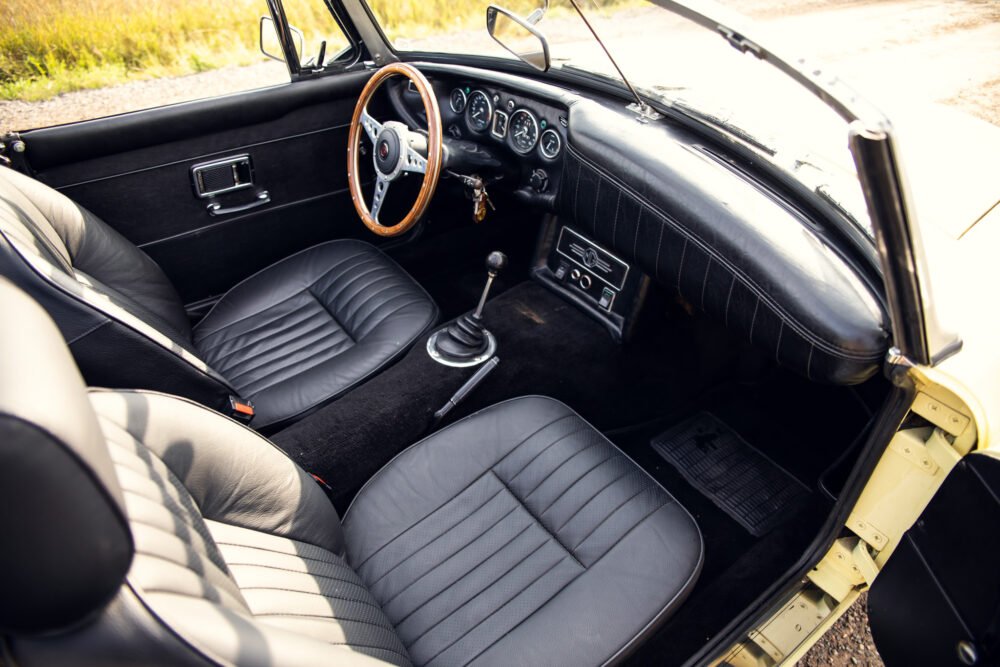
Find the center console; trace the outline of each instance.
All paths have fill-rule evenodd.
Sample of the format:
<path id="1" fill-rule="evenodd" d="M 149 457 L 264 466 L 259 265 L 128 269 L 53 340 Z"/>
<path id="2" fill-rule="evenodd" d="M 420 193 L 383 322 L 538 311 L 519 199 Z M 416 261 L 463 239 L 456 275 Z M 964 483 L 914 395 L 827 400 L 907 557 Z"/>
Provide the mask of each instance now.
<path id="1" fill-rule="evenodd" d="M 580 307 L 592 317 L 605 324 L 615 339 L 621 341 L 629 338 L 631 325 L 648 288 L 648 278 L 636 268 L 570 226 L 561 224 L 553 217 L 546 223 L 533 270 L 533 278 Z"/>

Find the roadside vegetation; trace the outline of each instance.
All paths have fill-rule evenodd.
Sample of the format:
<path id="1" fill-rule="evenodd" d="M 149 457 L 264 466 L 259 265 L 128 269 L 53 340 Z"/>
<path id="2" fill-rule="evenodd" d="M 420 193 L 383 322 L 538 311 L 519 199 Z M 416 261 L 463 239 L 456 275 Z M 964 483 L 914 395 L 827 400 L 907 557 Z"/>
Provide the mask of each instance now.
<path id="1" fill-rule="evenodd" d="M 135 80 L 184 75 L 223 67 L 245 65 L 260 61 L 257 22 L 267 10 L 264 0 L 227 0 L 221 3 L 192 0 L 5 0 L 0 19 L 0 99 L 35 101 L 76 90 L 109 86 Z M 397 36 L 420 37 L 436 31 L 461 30 L 481 24 L 487 3 L 483 0 L 371 0 L 370 5 L 391 39 Z M 285 0 L 289 21 L 309 36 L 337 31 L 322 0 Z M 542 1 L 516 0 L 504 4 L 527 14 Z M 567 0 L 556 0 L 552 5 L 568 5 Z"/>

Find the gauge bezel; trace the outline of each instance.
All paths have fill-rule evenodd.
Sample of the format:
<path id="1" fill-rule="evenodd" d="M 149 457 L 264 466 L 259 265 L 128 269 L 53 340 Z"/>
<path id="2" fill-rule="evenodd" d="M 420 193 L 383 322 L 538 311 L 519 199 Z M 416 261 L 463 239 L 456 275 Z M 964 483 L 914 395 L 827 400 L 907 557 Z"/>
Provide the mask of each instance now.
<path id="1" fill-rule="evenodd" d="M 471 92 L 467 97 L 467 103 L 465 113 L 465 117 L 466 123 L 471 131 L 478 133 L 482 133 L 487 131 L 491 128 L 494 112 L 494 106 L 490 96 L 485 90 L 477 89 Z M 469 115 L 472 105 L 472 98 L 478 94 L 482 95 L 486 102 L 488 110 L 488 117 L 486 118 L 484 127 L 482 129 L 475 127 Z"/>
<path id="2" fill-rule="evenodd" d="M 553 128 L 549 127 L 542 132 L 538 139 L 538 145 L 539 153 L 545 158 L 549 160 L 555 160 L 560 154 L 563 147 L 563 142 L 562 137 L 558 131 Z M 551 133 L 556 136 L 558 144 L 554 153 L 550 155 L 545 151 L 543 139 L 547 133 Z"/>
<path id="3" fill-rule="evenodd" d="M 468 95 L 460 88 L 455 87 L 449 94 L 449 108 L 456 114 L 463 114 L 468 105 Z M 456 92 L 460 94 L 462 99 L 461 109 L 456 109 L 453 101 L 453 97 Z"/>
<path id="4" fill-rule="evenodd" d="M 502 110 L 496 109 L 493 114 L 493 120 L 490 126 L 490 135 L 497 139 L 502 140 L 506 138 L 508 132 L 510 115 Z M 502 116 L 504 120 L 503 125 L 503 132 L 497 132 L 496 128 L 498 121 Z"/>
<path id="5" fill-rule="evenodd" d="M 508 120 L 507 137 L 510 148 L 521 155 L 526 155 L 535 149 L 538 144 L 541 134 L 541 130 L 538 117 L 528 109 L 520 108 L 511 113 Z M 518 147 L 514 139 L 514 135 L 510 128 L 514 123 L 515 117 L 522 113 L 526 114 L 531 120 L 535 127 L 535 137 L 532 143 L 529 147 L 523 149 Z"/>

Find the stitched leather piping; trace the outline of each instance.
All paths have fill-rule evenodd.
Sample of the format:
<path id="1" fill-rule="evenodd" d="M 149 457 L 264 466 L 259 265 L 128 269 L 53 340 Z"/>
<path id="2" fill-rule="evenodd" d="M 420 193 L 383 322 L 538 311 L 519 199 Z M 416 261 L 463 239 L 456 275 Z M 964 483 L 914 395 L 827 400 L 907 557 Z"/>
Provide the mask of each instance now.
<path id="1" fill-rule="evenodd" d="M 601 178 L 606 179 L 634 199 L 640 208 L 640 217 L 642 208 L 648 209 L 664 223 L 668 224 L 688 241 L 695 243 L 709 258 L 713 259 L 741 281 L 758 299 L 762 301 L 783 321 L 805 340 L 831 355 L 841 357 L 848 361 L 876 361 L 882 357 L 882 353 L 862 355 L 828 341 L 791 316 L 747 275 L 699 237 L 630 186 L 589 159 L 568 143 L 568 152 L 580 162 L 574 199 L 574 219 L 580 220 L 577 209 L 580 175 L 580 170 L 585 166 L 593 171 Z"/>

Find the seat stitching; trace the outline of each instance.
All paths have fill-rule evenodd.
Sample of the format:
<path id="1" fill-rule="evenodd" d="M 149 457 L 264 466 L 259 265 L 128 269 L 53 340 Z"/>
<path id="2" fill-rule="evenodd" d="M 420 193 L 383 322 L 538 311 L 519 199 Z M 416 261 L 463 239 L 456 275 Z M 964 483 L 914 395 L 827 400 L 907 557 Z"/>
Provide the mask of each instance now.
<path id="1" fill-rule="evenodd" d="M 366 649 L 370 649 L 374 651 L 384 651 L 404 658 L 408 664 L 412 663 L 410 656 L 394 649 L 386 647 L 361 644 L 350 641 L 339 642 L 335 641 L 323 640 L 325 643 L 336 646 L 346 646 L 354 648 Z"/>
<path id="2" fill-rule="evenodd" d="M 317 291 L 331 302 L 337 302 L 348 288 L 362 278 L 371 274 L 379 272 L 383 267 L 376 265 L 350 277 L 346 284 L 337 286 L 335 293 L 332 297 L 328 294 L 328 290 L 335 287 L 336 279 L 331 284 Z M 346 308 L 354 298 L 364 290 L 386 276 L 378 276 L 372 281 L 366 284 L 359 290 L 348 296 L 346 302 L 341 304 L 342 308 Z M 311 286 L 317 284 L 313 283 Z"/>
<path id="3" fill-rule="evenodd" d="M 196 326 L 195 331 L 198 335 L 199 340 L 203 341 L 208 338 L 228 330 L 240 323 L 261 315 L 275 309 L 296 297 L 301 295 L 302 291 L 299 290 L 260 310 L 257 310 L 238 319 L 222 325 L 208 333 L 201 333 Z M 281 318 L 284 315 L 279 315 L 259 325 L 254 326 L 254 328 L 248 330 L 244 333 L 252 332 L 261 326 L 265 326 Z"/>
<path id="4" fill-rule="evenodd" d="M 365 335 L 368 335 L 389 318 L 397 314 L 403 309 L 416 304 L 426 303 L 426 300 L 422 297 L 409 301 L 404 304 L 397 306 L 371 326 Z M 364 325 L 374 312 L 377 312 L 377 308 L 373 313 L 368 315 L 363 322 L 356 327 L 356 330 L 359 331 L 364 328 Z M 404 295 L 398 295 L 387 300 L 378 307 L 380 308 L 389 303 L 394 299 Z"/>
<path id="5" fill-rule="evenodd" d="M 233 334 L 233 338 L 227 339 L 210 346 L 209 352 L 220 349 L 232 341 L 251 337 L 255 332 L 268 327 L 278 322 L 284 318 L 293 317 L 299 314 L 297 311 L 305 308 L 301 306 L 299 309 L 288 311 L 283 311 L 277 315 L 259 323 L 250 329 Z M 320 312 L 310 311 L 304 319 L 297 321 L 290 325 L 286 325 L 279 329 L 278 333 L 299 325 L 320 314 Z M 230 332 L 233 327 L 227 327 L 219 331 L 219 333 Z M 299 292 L 294 296 L 299 296 L 303 292 Z M 205 342 L 203 338 L 199 344 L 203 344 Z"/>
<path id="6" fill-rule="evenodd" d="M 469 658 L 466 664 L 470 663 L 502 639 L 510 634 L 515 629 L 524 623 L 540 609 L 551 600 L 557 596 L 576 579 L 574 578 L 567 582 L 541 605 L 510 629 L 487 646 L 477 653 Z M 647 514 L 634 525 L 623 535 L 619 538 L 619 542 L 626 537 L 650 516 L 664 507 L 676 501 L 668 500 Z M 602 559 L 610 550 L 596 559 L 592 566 Z"/>
<path id="7" fill-rule="evenodd" d="M 574 548 L 579 548 L 587 540 L 618 511 L 627 504 L 642 494 L 650 490 L 656 490 L 654 486 L 646 485 L 614 508 L 596 525 L 582 539 L 578 541 Z"/>
<path id="8" fill-rule="evenodd" d="M 543 542 L 539 547 L 535 549 L 506 572 L 495 580 L 489 583 L 474 596 L 470 598 L 441 618 L 408 643 L 404 642 L 404 647 L 408 650 L 425 636 L 436 628 L 482 594 L 486 589 L 499 583 L 502 579 L 537 552 L 543 546 L 548 542 Z M 556 566 L 565 561 L 565 556 L 557 561 L 547 570 L 526 585 L 516 594 L 506 601 L 508 602 L 525 590 Z M 500 610 L 506 603 L 496 608 L 490 615 Z M 436 655 L 426 661 L 425 664 L 429 664 Z M 451 646 L 451 645 L 442 648 L 442 652 Z M 460 637 L 454 641 L 459 641 L 462 637 Z"/>
<path id="9" fill-rule="evenodd" d="M 225 592 L 233 597 L 231 593 L 226 591 L 225 587 L 209 580 L 209 573 L 204 567 L 198 569 L 188 561 L 182 562 L 174 560 L 172 558 L 156 553 L 136 548 L 134 552 L 145 557 L 152 558 L 169 563 L 183 569 L 188 569 L 205 580 L 208 584 Z M 224 570 L 219 569 L 219 571 L 238 591 L 239 587 L 237 583 L 230 578 Z M 205 561 L 212 562 L 207 558 L 203 556 L 198 561 L 199 566 Z M 201 557 L 201 554 L 195 554 Z"/>
<path id="10" fill-rule="evenodd" d="M 266 358 L 266 353 L 258 354 L 254 364 L 249 364 L 238 373 L 229 378 L 231 382 L 248 374 L 261 369 L 273 363 L 278 362 L 303 351 L 313 345 L 317 345 L 318 349 L 313 354 L 325 353 L 340 344 L 336 341 L 329 340 L 332 336 L 322 331 L 323 326 L 321 325 L 303 333 L 296 335 L 293 340 L 281 345 L 281 355 Z M 320 333 L 319 337 L 308 340 L 304 343 L 300 342 L 302 338 L 312 336 L 318 332 Z M 293 341 L 298 341 L 297 345 L 293 347 L 289 344 Z M 276 350 L 279 348 L 271 348 Z"/>
<path id="11" fill-rule="evenodd" d="M 289 372 L 284 374 L 277 370 L 247 385 L 241 389 L 251 397 L 280 384 L 297 378 L 301 375 L 336 358 L 344 351 L 340 349 L 325 350 L 323 358 L 309 358 L 309 365 L 299 364 L 293 369 L 283 369 Z M 260 385 L 264 380 L 268 380 L 265 384 Z"/>
<path id="12" fill-rule="evenodd" d="M 550 449 L 550 448 L 568 438 L 579 433 L 591 430 L 590 428 L 585 426 L 585 427 L 572 431 L 552 441 L 541 450 L 534 455 L 529 461 L 522 466 L 514 476 L 509 479 L 508 483 L 512 484 L 517 477 L 521 474 L 540 456 Z M 494 465 L 491 470 L 495 469 L 497 465 Z"/>
<path id="13" fill-rule="evenodd" d="M 374 587 L 376 585 L 392 572 L 422 551 L 448 534 L 453 529 L 473 516 L 478 510 L 467 516 L 450 528 L 413 552 L 380 576 L 375 581 L 371 582 L 370 587 Z M 517 504 L 470 540 L 451 553 L 453 555 L 472 544 L 495 527 L 517 509 Z M 430 570 L 422 574 L 419 578 L 433 571 L 442 565 L 443 561 L 432 566 Z M 500 489 L 496 494 L 499 495 Z"/>
<path id="14" fill-rule="evenodd" d="M 292 617 L 315 618 L 332 621 L 337 623 L 346 622 L 350 622 L 373 626 L 384 630 L 391 631 L 395 634 L 392 626 L 387 620 L 383 623 L 352 618 L 342 618 L 331 615 L 303 613 L 283 612 L 266 612 L 252 615 L 259 618 L 272 617 Z"/>
<path id="15" fill-rule="evenodd" d="M 463 634 L 433 655 L 425 663 L 429 663 L 442 653 L 450 648 L 463 639 L 469 634 L 484 623 L 509 604 L 557 566 L 565 560 L 565 556 L 547 569 L 540 575 L 527 584 L 523 588 L 488 615 L 463 633 Z M 407 650 L 413 644 L 406 646 Z"/>
<path id="16" fill-rule="evenodd" d="M 612 451 L 606 458 L 600 461 L 586 471 L 570 484 L 553 500 L 549 504 L 545 509 L 539 513 L 539 517 L 543 516 L 550 509 L 568 492 L 583 479 L 596 469 L 614 458 L 614 452 Z"/>
<path id="17" fill-rule="evenodd" d="M 493 470 L 489 469 L 482 473 L 448 499 L 411 524 L 397 535 L 376 550 L 355 567 L 359 569 L 375 555 L 454 500 Z M 515 451 L 530 439 L 549 426 L 564 419 L 577 416 L 573 413 L 567 413 L 543 425 L 528 435 L 518 443 L 505 455 L 494 464 L 494 468 L 501 463 Z"/>
<path id="18" fill-rule="evenodd" d="M 313 285 L 310 285 L 306 291 L 315 302 L 322 312 L 326 313 L 330 319 L 334 322 L 342 333 L 349 339 L 352 344 L 356 344 L 358 340 L 348 331 L 346 326 L 339 320 L 331 308 L 312 291 Z"/>
<path id="19" fill-rule="evenodd" d="M 531 433 L 514 446 L 511 450 L 497 461 L 491 468 L 495 468 L 504 462 L 510 456 L 528 441 L 532 439 L 536 435 L 550 426 L 558 422 L 568 418 L 574 417 L 573 413 L 569 413 L 548 422 Z"/>
<path id="20" fill-rule="evenodd" d="M 209 539 L 199 533 L 195 527 L 185 523 L 186 527 L 190 528 L 191 532 L 199 537 L 201 541 L 200 545 L 196 544 L 191 540 L 185 540 L 177 535 L 175 531 L 149 521 L 139 518 L 133 517 L 129 517 L 129 522 L 139 524 L 175 537 L 180 541 L 197 553 L 199 546 L 205 547 L 200 555 L 218 565 L 209 554 L 209 546 L 211 543 Z"/>
<path id="21" fill-rule="evenodd" d="M 433 572 L 438 568 L 454 558 L 467 548 L 476 542 L 497 524 L 494 524 L 474 539 L 456 550 L 441 562 L 419 576 L 382 603 L 383 607 L 388 605 L 417 583 Z M 522 534 L 532 525 L 529 521 L 515 536 L 496 549 L 492 554 L 488 555 L 467 571 L 455 578 L 456 582 L 470 573 L 491 557 L 510 544 Z M 512 512 L 516 507 L 500 519 L 502 520 Z M 453 584 L 447 584 L 444 589 L 446 589 Z"/>
<path id="22" fill-rule="evenodd" d="M 398 280 L 398 276 L 386 273 L 375 278 L 349 296 L 347 301 L 341 306 L 346 310 L 352 308 L 351 303 L 366 291 L 371 290 L 374 286 L 387 280 L 397 281 L 396 284 L 376 290 L 365 296 L 361 303 L 353 307 L 353 312 L 351 317 L 355 316 L 371 299 L 381 295 L 388 290 L 399 287 Z M 381 307 L 380 303 L 376 308 Z"/>
<path id="23" fill-rule="evenodd" d="M 212 591 L 219 594 L 217 600 L 211 598 L 208 593 L 202 593 L 203 598 L 216 604 L 225 605 L 226 601 L 222 599 L 224 593 L 226 598 L 231 602 L 235 602 L 237 607 L 249 611 L 245 601 L 232 595 L 233 594 L 220 587 L 214 586 Z M 160 593 L 188 597 L 198 597 L 175 589 L 157 588 L 146 588 L 141 586 L 141 584 L 135 584 L 146 594 Z"/>
<path id="24" fill-rule="evenodd" d="M 247 548 L 274 553 L 293 558 L 297 558 L 305 560 L 311 560 L 317 562 L 333 565 L 338 564 L 334 561 L 330 560 L 324 560 L 319 558 L 297 554 L 291 554 L 273 549 L 252 545 L 235 543 L 229 542 L 217 541 L 216 544 L 222 546 L 227 546 Z"/>
<path id="25" fill-rule="evenodd" d="M 264 367 L 298 353 L 303 353 L 303 358 L 291 365 L 285 364 L 262 373 L 260 377 L 253 379 L 249 379 L 245 385 L 240 385 L 240 389 L 246 394 L 251 397 L 283 382 L 295 379 L 311 370 L 332 360 L 354 347 L 354 345 L 342 339 L 338 341 L 328 341 L 324 347 L 320 347 L 310 350 L 308 344 L 281 356 L 269 360 L 265 363 L 258 365 L 254 370 L 260 371 Z M 240 377 L 246 374 L 241 372 Z"/>
<path id="26" fill-rule="evenodd" d="M 238 323 L 270 310 L 302 293 L 302 289 L 265 308 L 223 325 L 221 327 L 203 335 L 205 337 L 214 335 Z M 342 267 L 345 263 L 357 257 L 365 256 L 368 253 L 362 252 L 348 257 L 342 260 L 322 273 L 309 284 L 307 288 L 325 277 L 335 270 Z M 254 276 L 259 275 L 276 266 L 286 261 L 281 259 L 280 261 L 267 267 L 257 272 Z M 243 281 L 224 295 L 220 302 L 237 287 L 246 283 L 249 278 Z M 214 308 L 210 311 L 206 318 L 214 311 Z M 303 253 L 311 249 L 306 249 Z M 297 255 L 302 253 L 295 253 Z"/>
<path id="27" fill-rule="evenodd" d="M 159 501 L 137 492 L 128 490 L 123 487 L 122 491 L 138 498 L 152 503 L 156 506 L 165 508 L 185 525 L 202 539 L 204 546 L 204 557 L 212 562 L 222 570 L 226 571 L 224 558 L 219 554 L 218 562 L 211 553 L 211 539 L 199 531 L 193 518 L 179 513 L 173 505 L 179 505 L 176 500 L 167 496 Z M 149 521 L 130 516 L 128 521 L 142 524 L 167 533 L 171 531 Z M 167 502 L 169 500 L 174 502 L 172 504 Z"/>
<path id="28" fill-rule="evenodd" d="M 625 472 L 610 481 L 593 494 L 588 500 L 579 506 L 577 510 L 572 513 L 556 530 L 557 533 L 563 528 L 595 499 L 614 484 L 622 479 L 623 479 L 631 474 L 635 474 L 635 470 L 631 468 L 626 468 Z"/>
<path id="29" fill-rule="evenodd" d="M 573 551 L 560 540 L 557 534 L 550 530 L 530 508 L 520 500 L 496 473 L 493 473 L 511 496 L 525 511 L 535 522 L 538 526 L 548 534 L 553 540 L 557 544 L 579 565 L 586 570 L 586 567 L 577 557 Z"/>
<path id="30" fill-rule="evenodd" d="M 633 524 L 627 531 L 616 540 L 616 543 L 620 543 L 624 539 L 640 526 L 645 520 L 660 510 L 672 504 L 676 504 L 676 500 L 671 497 L 662 502 L 662 503 L 647 513 L 640 519 Z M 609 550 L 594 560 L 590 567 L 592 567 L 611 551 Z"/>
<path id="31" fill-rule="evenodd" d="M 345 579 L 331 575 L 319 573 L 311 572 L 307 570 L 298 570 L 287 568 L 279 567 L 267 564 L 255 563 L 250 563 L 228 562 L 229 567 L 257 567 L 283 571 L 315 577 L 323 578 L 341 582 L 353 585 L 367 591 L 363 584 L 349 579 Z M 329 562 L 332 567 L 336 567 L 337 563 Z M 350 567 L 345 564 L 345 568 Z"/>
<path id="32" fill-rule="evenodd" d="M 558 465 L 549 472 L 533 489 L 521 498 L 521 502 L 526 504 L 527 499 L 534 493 L 554 474 L 569 462 L 581 454 L 603 444 L 603 442 L 599 441 L 578 450 L 567 457 Z"/>
<path id="33" fill-rule="evenodd" d="M 529 523 L 513 538 L 498 549 L 483 559 L 470 569 L 464 573 L 453 582 L 432 595 L 398 621 L 393 624 L 399 627 L 415 613 L 452 588 L 462 579 L 474 572 L 491 559 L 497 556 L 501 550 L 512 544 L 515 540 L 526 532 L 533 524 Z M 491 581 L 486 582 L 480 589 L 460 603 L 461 606 L 483 593 L 485 589 L 499 581 L 514 569 L 533 555 L 548 543 L 548 539 L 544 539 L 538 545 L 530 550 L 528 554 L 519 559 L 506 570 Z M 390 600 L 385 603 L 389 605 Z M 441 622 L 436 621 L 435 625 Z"/>
<path id="34" fill-rule="evenodd" d="M 258 345 L 259 341 L 245 341 L 235 352 L 244 352 L 244 356 L 236 359 L 234 363 L 222 364 L 215 362 L 217 368 L 229 371 L 239 371 L 231 377 L 238 378 L 267 366 L 272 363 L 307 349 L 312 345 L 322 346 L 320 352 L 343 345 L 343 338 L 337 339 L 337 329 L 329 326 L 327 321 L 322 321 L 317 325 L 307 329 L 298 331 L 287 329 L 281 332 L 285 334 L 292 333 L 292 337 L 286 341 L 266 347 L 258 352 L 249 352 L 248 348 Z M 296 347 L 289 352 L 286 347 L 294 343 L 298 343 Z"/>
<path id="35" fill-rule="evenodd" d="M 301 327 L 311 320 L 323 315 L 324 311 L 321 309 L 309 312 L 305 318 L 294 322 L 287 322 L 281 327 L 261 337 L 256 337 L 251 341 L 255 344 L 259 344 L 270 339 L 288 332 L 298 327 Z M 215 366 L 220 366 L 233 355 L 243 350 L 246 345 L 241 345 L 223 354 L 213 357 L 212 362 Z M 233 342 L 247 337 L 247 333 L 242 333 L 237 336 L 224 342 L 214 349 L 220 349 L 228 343 Z"/>
<path id="36" fill-rule="evenodd" d="M 460 496 L 466 491 L 486 476 L 490 471 L 487 470 L 482 473 L 448 499 L 403 530 L 397 535 L 373 552 L 355 567 L 359 570 L 373 557 L 379 553 L 388 546 L 433 515 Z M 483 506 L 495 497 L 495 494 L 475 509 Z M 467 517 L 465 517 L 458 522 L 459 523 Z M 499 490 L 495 493 L 499 494 Z"/>
<path id="37" fill-rule="evenodd" d="M 377 603 L 370 600 L 359 598 L 340 597 L 340 596 L 314 591 L 308 591 L 278 587 L 260 586 L 251 586 L 247 587 L 241 586 L 238 588 L 242 592 L 254 590 L 271 590 L 318 596 L 326 598 L 331 600 L 358 603 L 366 605 L 382 611 L 382 609 Z M 362 590 L 366 590 L 361 586 Z"/>

